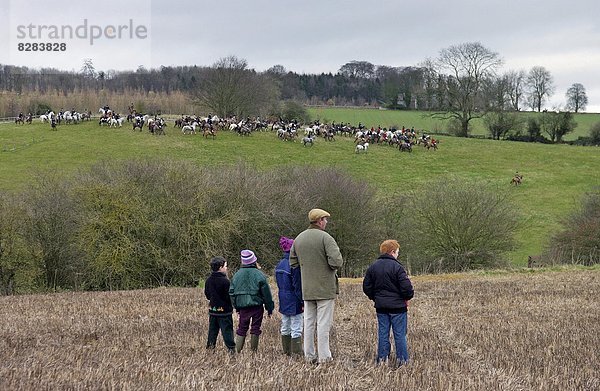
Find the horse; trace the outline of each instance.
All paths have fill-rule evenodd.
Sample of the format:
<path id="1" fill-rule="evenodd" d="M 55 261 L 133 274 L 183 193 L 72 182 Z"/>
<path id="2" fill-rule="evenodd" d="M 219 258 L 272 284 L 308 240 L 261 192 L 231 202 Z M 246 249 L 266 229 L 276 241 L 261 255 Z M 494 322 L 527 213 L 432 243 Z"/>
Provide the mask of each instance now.
<path id="1" fill-rule="evenodd" d="M 107 109 L 105 110 L 104 108 L 100 108 L 98 111 L 101 117 L 112 114 L 112 110 L 111 109 Z"/>
<path id="2" fill-rule="evenodd" d="M 366 153 L 368 149 L 369 143 L 365 143 L 363 144 L 357 144 L 355 150 L 356 154 L 357 153 L 363 152 Z"/>
<path id="3" fill-rule="evenodd" d="M 361 131 L 359 131 L 355 133 L 355 138 L 354 142 L 357 143 L 361 142 L 363 140 L 363 136 L 366 134 Z"/>
<path id="4" fill-rule="evenodd" d="M 155 135 L 165 135 L 164 129 L 167 125 L 163 118 L 159 118 L 149 123 L 149 131 Z"/>
<path id="5" fill-rule="evenodd" d="M 117 118 L 119 119 L 111 118 L 109 121 L 109 127 L 122 127 L 123 119 L 124 118 Z"/>
<path id="6" fill-rule="evenodd" d="M 435 150 L 439 149 L 438 148 L 437 143 L 438 145 L 438 141 L 429 141 L 431 142 L 426 142 L 425 146 L 429 151 L 432 147 Z"/>
<path id="7" fill-rule="evenodd" d="M 402 152 L 412 152 L 412 146 L 410 142 L 403 142 L 399 144 L 399 151 Z"/>
<path id="8" fill-rule="evenodd" d="M 181 128 L 183 134 L 196 134 L 196 126 L 198 126 L 198 122 L 194 122 L 190 125 L 186 125 Z"/>
<path id="9" fill-rule="evenodd" d="M 302 140 L 303 146 L 311 145 L 310 146 L 312 147 L 314 143 L 314 137 L 304 137 Z"/>
<path id="10" fill-rule="evenodd" d="M 208 138 L 210 135 L 213 139 L 214 140 L 216 136 L 216 132 L 211 128 L 204 128 L 202 136 Z"/>
<path id="11" fill-rule="evenodd" d="M 238 135 L 243 136 L 250 136 L 251 132 L 251 129 L 247 126 L 240 126 L 242 127 L 238 127 L 237 131 Z"/>
<path id="12" fill-rule="evenodd" d="M 136 120 L 133 124 L 133 128 L 132 130 L 136 131 L 136 128 L 139 128 L 140 132 L 143 130 L 144 121 L 141 119 L 136 119 Z"/>
<path id="13" fill-rule="evenodd" d="M 23 116 L 21 115 L 15 119 L 15 124 L 19 124 L 24 125 L 25 122 Z"/>
<path id="14" fill-rule="evenodd" d="M 295 142 L 295 138 L 297 133 L 293 131 L 284 131 L 284 132 L 281 137 L 283 140 L 284 141 L 291 141 Z"/>

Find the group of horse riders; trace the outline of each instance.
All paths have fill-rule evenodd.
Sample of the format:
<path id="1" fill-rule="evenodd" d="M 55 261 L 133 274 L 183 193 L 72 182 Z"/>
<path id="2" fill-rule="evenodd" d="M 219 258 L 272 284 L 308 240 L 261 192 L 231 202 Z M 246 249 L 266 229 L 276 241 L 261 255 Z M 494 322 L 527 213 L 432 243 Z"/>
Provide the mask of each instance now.
<path id="1" fill-rule="evenodd" d="M 28 113 L 26 117 L 21 111 L 18 116 L 15 120 L 15 124 L 22 124 L 26 123 L 31 124 L 32 122 L 32 117 L 33 119 L 31 112 Z"/>

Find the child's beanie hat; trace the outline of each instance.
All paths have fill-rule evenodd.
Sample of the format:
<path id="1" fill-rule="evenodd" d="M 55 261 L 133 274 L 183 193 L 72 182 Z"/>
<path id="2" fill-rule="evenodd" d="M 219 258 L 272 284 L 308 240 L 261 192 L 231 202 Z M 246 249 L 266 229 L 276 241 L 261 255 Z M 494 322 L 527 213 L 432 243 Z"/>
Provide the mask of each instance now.
<path id="1" fill-rule="evenodd" d="M 250 265 L 256 262 L 258 260 L 257 259 L 253 251 L 249 250 L 242 250 L 241 253 L 241 261 L 242 265 Z"/>

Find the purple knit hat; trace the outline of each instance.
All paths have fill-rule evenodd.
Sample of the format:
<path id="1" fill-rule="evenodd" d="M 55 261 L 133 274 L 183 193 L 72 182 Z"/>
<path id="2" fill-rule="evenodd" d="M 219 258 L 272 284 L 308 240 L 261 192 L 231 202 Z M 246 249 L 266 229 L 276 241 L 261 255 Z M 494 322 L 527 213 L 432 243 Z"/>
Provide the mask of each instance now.
<path id="1" fill-rule="evenodd" d="M 256 262 L 258 260 L 257 259 L 253 251 L 249 250 L 242 250 L 241 253 L 241 261 L 242 265 L 250 265 Z"/>
<path id="2" fill-rule="evenodd" d="M 285 237 L 286 236 L 281 236 L 279 242 L 280 248 L 285 252 L 289 252 L 291 248 L 294 241 L 293 239 Z"/>

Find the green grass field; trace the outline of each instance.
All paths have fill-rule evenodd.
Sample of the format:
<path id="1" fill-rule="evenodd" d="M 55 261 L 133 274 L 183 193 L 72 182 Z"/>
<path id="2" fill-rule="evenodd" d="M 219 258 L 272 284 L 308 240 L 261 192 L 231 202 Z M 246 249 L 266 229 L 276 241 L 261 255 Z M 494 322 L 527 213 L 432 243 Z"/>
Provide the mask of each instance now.
<path id="1" fill-rule="evenodd" d="M 51 131 L 48 124 L 35 123 L 28 126 L 0 125 L 0 190 L 17 191 L 27 186 L 36 171 L 47 170 L 68 174 L 102 160 L 121 160 L 135 158 L 170 158 L 187 160 L 202 165 L 232 164 L 241 160 L 262 169 L 272 168 L 284 165 L 298 165 L 335 166 L 348 172 L 355 177 L 364 179 L 382 191 L 402 191 L 415 189 L 428 181 L 451 176 L 482 180 L 510 193 L 525 216 L 518 234 L 519 248 L 508 255 L 515 265 L 524 265 L 529 254 L 538 254 L 551 234 L 560 228 L 560 220 L 577 208 L 581 194 L 600 184 L 600 150 L 595 147 L 578 147 L 566 145 L 549 145 L 448 137 L 442 137 L 439 151 L 429 151 L 416 147 L 412 154 L 402 153 L 388 146 L 372 145 L 366 154 L 355 154 L 352 139 L 338 137 L 335 142 L 327 143 L 320 138 L 313 147 L 303 147 L 301 143 L 282 142 L 272 132 L 256 133 L 249 137 L 240 137 L 229 132 L 220 132 L 215 140 L 204 138 L 200 135 L 183 135 L 170 124 L 166 136 L 152 136 L 146 132 L 132 132 L 129 126 L 118 129 L 100 127 L 94 122 L 60 127 L 58 131 Z M 510 180 L 516 170 L 524 174 L 524 183 L 518 187 L 511 187 Z M 369 119 L 361 119 L 367 124 Z"/>
<path id="2" fill-rule="evenodd" d="M 349 108 L 317 108 L 313 107 L 308 110 L 312 117 L 316 119 L 320 119 L 326 122 L 336 121 L 337 122 L 349 122 L 356 125 L 359 121 L 369 127 L 376 127 L 380 125 L 385 128 L 394 125 L 400 127 L 404 126 L 409 128 L 414 127 L 419 130 L 424 129 L 433 133 L 448 133 L 446 121 L 432 118 L 426 112 L 418 111 L 381 110 L 373 109 Z M 577 126 L 573 133 L 568 134 L 563 138 L 567 141 L 574 140 L 581 136 L 588 136 L 590 128 L 593 123 L 600 122 L 600 113 L 579 113 L 574 115 Z M 483 136 L 488 134 L 482 119 L 478 118 L 472 121 L 472 135 Z M 518 114 L 523 117 L 525 122 L 528 117 L 538 118 L 541 114 L 533 112 L 522 112 Z"/>

